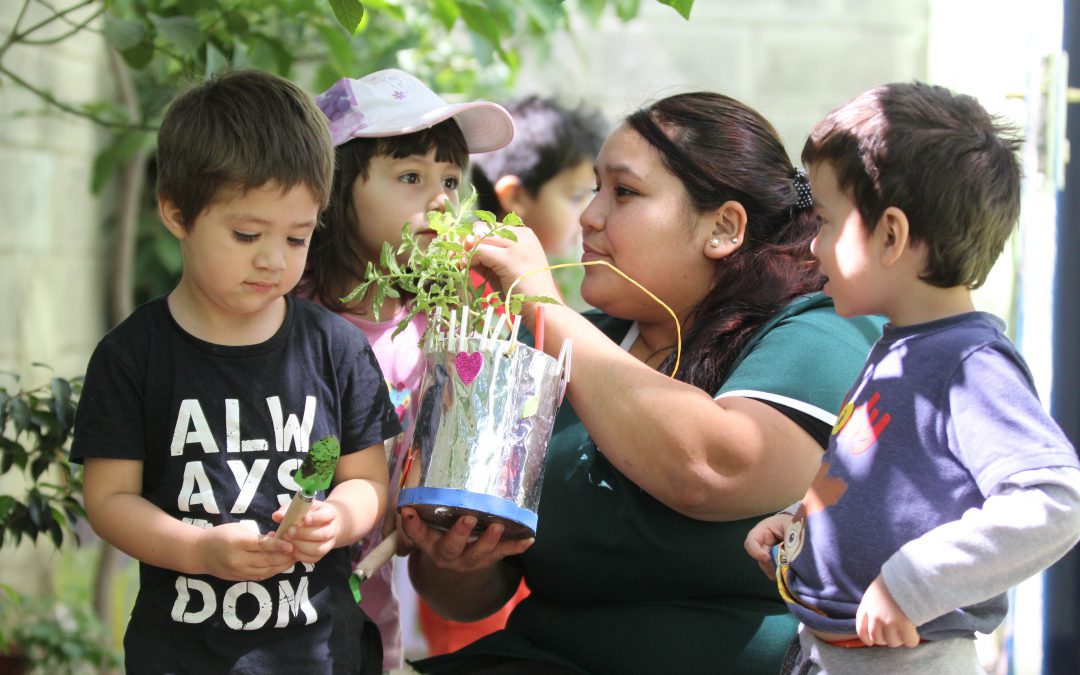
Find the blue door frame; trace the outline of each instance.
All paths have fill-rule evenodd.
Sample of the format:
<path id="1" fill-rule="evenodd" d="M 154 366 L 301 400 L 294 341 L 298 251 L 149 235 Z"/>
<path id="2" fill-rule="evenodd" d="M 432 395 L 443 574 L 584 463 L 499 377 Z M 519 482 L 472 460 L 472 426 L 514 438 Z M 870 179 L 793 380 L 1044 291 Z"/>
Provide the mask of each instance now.
<path id="1" fill-rule="evenodd" d="M 1075 447 L 1080 447 L 1080 193 L 1080 105 L 1068 105 L 1067 134 L 1072 150 L 1072 160 L 1065 168 L 1065 190 L 1058 196 L 1057 257 L 1055 270 L 1053 320 L 1053 377 L 1051 412 Z M 1044 673 L 1051 675 L 1080 673 L 1080 548 L 1075 548 L 1047 572 L 1044 578 Z M 1064 0 L 1064 48 L 1070 56 L 1068 82 L 1069 88 L 1080 88 L 1080 0 Z"/>

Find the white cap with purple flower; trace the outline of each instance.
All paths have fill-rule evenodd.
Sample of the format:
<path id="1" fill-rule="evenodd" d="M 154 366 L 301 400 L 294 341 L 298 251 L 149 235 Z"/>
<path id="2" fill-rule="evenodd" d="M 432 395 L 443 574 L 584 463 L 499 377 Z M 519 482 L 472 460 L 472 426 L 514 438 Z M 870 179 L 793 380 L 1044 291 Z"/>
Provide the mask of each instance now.
<path id="1" fill-rule="evenodd" d="M 402 135 L 421 131 L 453 117 L 462 131 L 470 153 L 494 151 L 507 145 L 513 137 L 515 127 L 511 116 L 501 105 L 483 100 L 450 105 L 415 77 L 399 69 L 387 69 L 372 73 L 360 79 L 342 78 L 316 98 L 316 102 L 329 121 L 329 128 L 334 145 L 338 146 L 354 138 L 374 138 Z"/>

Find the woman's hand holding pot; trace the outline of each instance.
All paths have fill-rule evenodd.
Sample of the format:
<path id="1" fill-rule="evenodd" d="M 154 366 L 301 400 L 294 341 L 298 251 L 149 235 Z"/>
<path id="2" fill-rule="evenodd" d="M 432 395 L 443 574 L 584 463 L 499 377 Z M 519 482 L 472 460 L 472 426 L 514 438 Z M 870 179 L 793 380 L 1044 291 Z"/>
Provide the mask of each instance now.
<path id="1" fill-rule="evenodd" d="M 413 549 L 422 552 L 437 568 L 465 573 L 489 568 L 508 556 L 520 555 L 531 546 L 535 539 L 515 540 L 502 540 L 504 526 L 497 523 L 488 526 L 478 538 L 472 534 L 476 521 L 474 516 L 463 516 L 456 521 L 449 531 L 444 532 L 427 526 L 413 508 L 403 507 L 401 511 L 402 532 L 411 543 Z"/>

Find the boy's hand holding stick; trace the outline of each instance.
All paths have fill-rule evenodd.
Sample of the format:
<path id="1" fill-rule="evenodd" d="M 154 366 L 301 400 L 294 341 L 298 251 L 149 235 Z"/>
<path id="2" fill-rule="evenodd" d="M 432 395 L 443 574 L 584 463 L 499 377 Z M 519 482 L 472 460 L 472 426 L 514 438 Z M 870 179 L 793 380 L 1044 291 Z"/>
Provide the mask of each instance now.
<path id="1" fill-rule="evenodd" d="M 308 512 L 317 492 L 328 488 L 332 480 L 337 461 L 340 455 L 340 443 L 334 435 L 313 443 L 303 462 L 294 475 L 294 479 L 300 488 L 295 494 L 280 524 L 275 536 L 280 538 L 293 526 L 300 522 Z"/>

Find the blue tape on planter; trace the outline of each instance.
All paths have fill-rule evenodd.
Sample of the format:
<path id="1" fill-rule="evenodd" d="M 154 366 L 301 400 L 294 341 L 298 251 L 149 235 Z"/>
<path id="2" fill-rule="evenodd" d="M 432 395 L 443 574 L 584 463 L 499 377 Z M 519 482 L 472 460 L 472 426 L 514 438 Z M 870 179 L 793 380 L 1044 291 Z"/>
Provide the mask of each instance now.
<path id="1" fill-rule="evenodd" d="M 398 502 L 398 507 L 414 504 L 468 508 L 519 523 L 535 532 L 537 527 L 538 519 L 537 514 L 516 504 L 509 500 L 485 494 L 450 488 L 420 487 L 402 488 Z"/>

